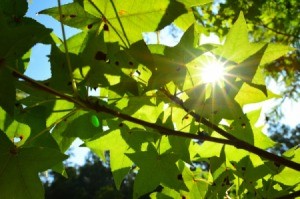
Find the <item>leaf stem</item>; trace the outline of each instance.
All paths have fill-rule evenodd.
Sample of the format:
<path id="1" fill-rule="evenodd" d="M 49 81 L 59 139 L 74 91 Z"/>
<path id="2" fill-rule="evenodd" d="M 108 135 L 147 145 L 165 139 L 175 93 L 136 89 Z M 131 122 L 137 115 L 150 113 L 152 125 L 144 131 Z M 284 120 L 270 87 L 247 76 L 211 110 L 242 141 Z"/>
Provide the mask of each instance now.
<path id="1" fill-rule="evenodd" d="M 112 28 L 118 36 L 124 45 L 124 47 L 129 48 L 130 44 L 127 38 L 126 36 L 126 38 L 128 43 L 128 45 L 118 31 L 116 29 L 105 16 L 103 12 L 98 8 L 92 0 L 88 0 L 88 1 L 99 13 L 103 19 L 103 21 L 106 25 L 107 22 Z"/>
<path id="2" fill-rule="evenodd" d="M 286 166 L 294 169 L 300 171 L 300 164 L 292 161 L 285 158 L 266 151 L 248 143 L 235 137 L 224 130 L 222 129 L 218 126 L 212 123 L 203 117 L 202 117 L 194 112 L 189 111 L 184 105 L 182 100 L 163 89 L 160 90 L 169 98 L 169 99 L 182 108 L 193 117 L 196 121 L 200 122 L 209 128 L 210 128 L 234 143 L 233 145 L 237 148 L 243 149 L 247 151 L 251 152 L 259 156 L 272 161 L 280 165 L 284 165 Z"/>
<path id="3" fill-rule="evenodd" d="M 57 0 L 58 4 L 58 9 L 60 17 L 60 21 L 62 33 L 63 39 L 63 43 L 65 51 L 66 59 L 69 72 L 70 77 L 72 84 L 73 91 L 75 96 L 78 96 L 78 92 L 76 82 L 73 76 L 73 72 L 71 63 L 69 54 L 68 47 L 66 41 L 67 40 L 66 38 L 65 29 L 62 21 L 63 21 L 61 5 L 61 1 L 59 0 Z"/>
<path id="4" fill-rule="evenodd" d="M 27 145 L 32 142 L 39 137 L 50 130 L 55 126 L 61 122 L 65 120 L 74 114 L 75 114 L 78 109 L 73 109 L 73 110 L 69 112 L 69 113 L 62 117 L 58 119 L 54 122 L 48 127 L 38 133 L 25 143 Z"/>

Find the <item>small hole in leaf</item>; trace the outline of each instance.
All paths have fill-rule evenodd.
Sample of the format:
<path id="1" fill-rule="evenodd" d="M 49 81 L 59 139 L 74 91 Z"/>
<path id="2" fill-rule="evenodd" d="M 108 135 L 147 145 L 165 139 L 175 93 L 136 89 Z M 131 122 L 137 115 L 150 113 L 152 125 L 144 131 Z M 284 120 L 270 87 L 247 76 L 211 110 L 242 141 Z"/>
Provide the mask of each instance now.
<path id="1" fill-rule="evenodd" d="M 184 196 L 180 197 L 183 199 L 186 199 L 186 197 Z"/>
<path id="2" fill-rule="evenodd" d="M 133 62 L 131 60 L 129 63 L 130 66 L 133 66 Z"/>
<path id="3" fill-rule="evenodd" d="M 160 185 L 156 187 L 158 188 L 154 189 L 158 192 L 162 192 L 162 191 L 164 187 Z"/>
<path id="4" fill-rule="evenodd" d="M 140 76 L 141 74 L 142 73 L 138 70 L 135 71 L 136 75 L 136 76 Z"/>
<path id="5" fill-rule="evenodd" d="M 65 18 L 65 15 L 63 14 L 60 16 L 63 18 Z"/>
<path id="6" fill-rule="evenodd" d="M 118 60 L 117 62 L 116 60 L 115 65 L 117 65 L 118 67 L 119 63 Z"/>
<path id="7" fill-rule="evenodd" d="M 182 174 L 178 174 L 177 177 L 178 180 L 183 180 Z"/>
<path id="8" fill-rule="evenodd" d="M 104 31 L 109 31 L 109 28 L 107 24 L 104 24 L 104 28 L 103 26 Z"/>
<path id="9" fill-rule="evenodd" d="M 132 165 L 131 168 L 131 169 L 135 169 L 136 167 L 136 165 Z"/>
<path id="10" fill-rule="evenodd" d="M 104 60 L 105 62 L 106 58 L 106 54 L 100 51 L 97 51 L 97 52 L 94 57 L 96 60 Z"/>
<path id="11" fill-rule="evenodd" d="M 91 29 L 93 26 L 93 24 L 90 24 L 86 27 L 89 29 Z"/>
<path id="12" fill-rule="evenodd" d="M 243 126 L 241 127 L 245 129 L 246 128 L 246 124 L 244 123 L 243 122 L 241 126 Z"/>
<path id="13" fill-rule="evenodd" d="M 269 117 L 266 116 L 265 119 L 267 123 L 269 121 Z"/>
<path id="14" fill-rule="evenodd" d="M 14 155 L 17 155 L 18 151 L 17 147 L 13 146 L 14 147 L 10 148 L 10 153 Z"/>
<path id="15" fill-rule="evenodd" d="M 196 167 L 195 166 L 191 166 L 190 169 L 190 171 L 196 171 Z"/>
<path id="16" fill-rule="evenodd" d="M 17 143 L 21 141 L 21 138 L 19 137 L 14 137 L 13 140 L 14 143 Z"/>
<path id="17" fill-rule="evenodd" d="M 77 16 L 75 14 L 71 14 L 70 16 L 71 18 L 75 18 Z"/>

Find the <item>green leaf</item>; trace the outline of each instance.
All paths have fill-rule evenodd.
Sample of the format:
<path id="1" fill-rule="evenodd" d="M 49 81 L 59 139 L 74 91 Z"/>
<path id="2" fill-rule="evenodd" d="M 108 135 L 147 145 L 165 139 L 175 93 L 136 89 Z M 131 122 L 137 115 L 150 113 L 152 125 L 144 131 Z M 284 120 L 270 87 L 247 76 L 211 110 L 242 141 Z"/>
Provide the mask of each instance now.
<path id="1" fill-rule="evenodd" d="M 179 156 L 180 159 L 188 163 L 190 162 L 190 156 L 189 149 L 190 139 L 185 139 L 177 137 L 169 137 L 169 141 L 171 146 L 172 146 L 172 151 Z"/>
<path id="2" fill-rule="evenodd" d="M 60 128 L 56 130 L 59 130 L 62 134 L 62 136 L 69 137 L 78 137 L 81 139 L 86 139 L 90 138 L 103 131 L 101 126 L 98 123 L 98 126 L 94 126 L 91 120 L 91 117 L 98 119 L 96 115 L 93 114 L 95 113 L 79 110 L 78 111 L 67 118 L 64 121 L 60 122 L 56 128 Z"/>
<path id="3" fill-rule="evenodd" d="M 275 60 L 287 54 L 287 53 L 295 50 L 296 49 L 287 45 L 280 44 L 276 43 L 278 44 L 269 43 L 264 53 L 262 59 L 261 57 L 260 65 L 264 65 L 268 63 L 270 63 Z"/>
<path id="4" fill-rule="evenodd" d="M 15 80 L 13 76 L 9 70 L 2 65 L 2 63 L 0 63 L 0 92 L 2 97 L 0 99 L 0 106 L 8 113 L 12 116 L 14 115 L 14 111 L 16 95 Z"/>
<path id="5" fill-rule="evenodd" d="M 265 91 L 269 94 L 267 95 L 262 91 L 254 87 L 253 87 L 246 83 L 244 83 L 241 88 L 237 95 L 236 94 L 235 100 L 240 104 L 238 105 L 243 106 L 247 104 L 256 103 L 260 102 L 273 98 L 277 96 L 270 91 Z M 262 87 L 266 89 L 264 85 L 259 85 Z"/>
<path id="6" fill-rule="evenodd" d="M 114 178 L 116 186 L 119 189 L 124 178 L 127 174 L 133 163 L 132 162 L 125 154 L 127 152 L 131 152 L 133 151 L 128 145 L 122 137 L 121 132 L 119 129 L 115 130 L 114 129 L 108 131 L 104 133 L 98 138 L 97 137 L 91 140 L 85 142 L 87 147 L 88 147 L 94 152 L 104 161 L 106 160 L 105 154 L 105 150 L 110 152 L 110 164 L 111 168 Z"/>
<path id="7" fill-rule="evenodd" d="M 206 4 L 214 2 L 211 0 L 177 0 L 177 1 L 182 3 L 188 7 L 195 6 L 205 5 Z"/>
<path id="8" fill-rule="evenodd" d="M 189 190 L 186 194 L 186 195 L 184 196 L 192 199 L 205 198 L 206 192 L 207 188 L 208 190 L 209 183 L 207 180 L 202 178 L 202 175 L 205 173 L 199 169 L 198 169 L 195 171 L 191 171 L 186 165 L 183 170 L 182 175 L 184 181 L 186 185 Z"/>
<path id="9" fill-rule="evenodd" d="M 193 23 L 185 33 L 178 44 L 174 47 L 166 47 L 158 45 L 151 46 L 151 52 L 157 54 L 153 54 L 154 65 L 149 66 L 152 73 L 152 75 L 149 81 L 149 89 L 154 89 L 159 88 L 165 85 L 170 82 L 174 82 L 182 90 L 186 79 L 190 79 L 194 78 L 193 74 L 189 73 L 186 66 L 190 62 L 191 62 L 206 51 L 206 49 L 200 49 L 196 48 L 195 39 L 194 39 L 197 35 L 194 29 L 194 25 Z"/>
<path id="10" fill-rule="evenodd" d="M 25 15 L 28 9 L 28 2 L 25 0 L 12 0 L 14 1 L 8 0 L 2 0 L 0 3 L 0 8 L 1 10 L 7 17 L 12 18 L 16 21 Z"/>
<path id="11" fill-rule="evenodd" d="M 3 26 L 7 31 L 0 31 L 0 37 L 5 39 L 0 40 L 0 47 L 1 45 L 0 54 L 0 59 L 5 59 L 5 65 L 10 65 L 10 67 L 14 67 L 11 62 L 15 59 L 20 58 L 27 52 L 37 43 L 41 42 L 42 43 L 51 43 L 50 35 L 51 29 L 47 29 L 42 25 L 32 19 L 28 18 L 23 18 L 24 22 L 17 26 L 9 27 Z M 22 37 L 19 36 L 22 35 Z M 1 24 L 1 19 L 0 22 Z"/>
<path id="12" fill-rule="evenodd" d="M 47 118 L 46 125 L 48 126 L 52 125 L 58 121 L 58 120 L 66 115 L 72 110 L 74 109 L 74 104 L 65 100 L 55 100 L 52 109 L 50 116 Z"/>
<path id="13" fill-rule="evenodd" d="M 281 172 L 274 176 L 274 180 L 275 180 L 286 185 L 292 186 L 300 183 L 300 175 L 299 171 L 286 167 L 284 167 L 281 171 Z M 300 149 L 297 145 L 296 147 L 294 147 L 285 152 L 283 155 L 289 158 L 293 161 L 297 163 L 300 163 Z"/>
<path id="14" fill-rule="evenodd" d="M 241 178 L 248 182 L 254 182 L 264 177 L 270 173 L 269 169 L 265 164 L 264 166 L 263 161 L 259 160 L 261 164 L 257 165 L 253 165 L 256 164 L 255 159 L 253 156 L 245 156 L 238 162 L 231 162 L 234 166 L 235 167 L 235 171 L 234 173 Z"/>
<path id="15" fill-rule="evenodd" d="M 273 147 L 276 143 L 269 137 L 263 132 L 263 126 L 257 127 L 256 123 L 258 120 L 260 116 L 261 112 L 260 110 L 256 110 L 246 114 L 250 122 L 254 137 L 254 146 L 256 146 L 263 149 L 267 149 Z"/>
<path id="16" fill-rule="evenodd" d="M 181 193 L 177 192 L 173 189 L 171 189 L 167 187 L 163 187 L 163 190 L 159 192 L 155 192 L 150 194 L 150 198 L 153 199 L 182 199 L 182 197 L 183 197 Z"/>
<path id="17" fill-rule="evenodd" d="M 252 82 L 252 80 L 256 73 L 257 72 L 260 61 L 261 60 L 267 47 L 266 45 L 264 46 L 252 55 L 250 56 L 245 60 L 239 64 L 233 67 L 229 72 L 229 74 L 242 80 L 246 82 Z"/>
<path id="18" fill-rule="evenodd" d="M 46 85 L 57 90 L 59 90 L 64 92 L 73 93 L 72 86 L 70 72 L 68 68 L 68 64 L 66 58 L 66 54 L 61 51 L 56 45 L 52 45 L 51 48 L 51 53 L 49 57 L 50 58 L 51 68 L 51 78 L 48 80 Z M 70 61 L 72 65 L 72 71 L 74 70 L 75 66 L 78 66 L 78 61 L 80 64 L 80 62 L 77 56 L 70 53 L 69 56 L 71 61 Z"/>
<path id="19" fill-rule="evenodd" d="M 226 37 L 226 40 L 223 46 L 220 47 L 214 51 L 217 54 L 231 61 L 233 61 L 237 63 L 240 63 L 250 56 L 257 52 L 259 50 L 265 45 L 261 43 L 251 44 L 250 44 L 248 40 L 248 34 L 247 25 L 244 16 L 242 12 L 240 12 L 240 14 L 238 18 L 230 29 L 230 30 Z"/>
<path id="20" fill-rule="evenodd" d="M 40 11 L 39 14 L 46 14 L 51 16 L 55 19 L 69 26 L 85 30 L 87 30 L 91 29 L 95 27 L 99 27 L 102 22 L 103 21 L 99 18 L 94 16 L 85 11 L 83 7 L 77 2 L 73 2 L 73 3 L 66 4 L 61 6 L 61 8 L 62 16 L 60 16 L 58 7 L 51 8 L 44 10 Z"/>
<path id="21" fill-rule="evenodd" d="M 147 151 L 128 154 L 126 155 L 134 162 L 135 162 L 140 169 L 136 177 L 134 184 L 134 198 L 138 198 L 144 194 L 154 190 L 160 183 L 171 188 L 177 189 L 184 188 L 184 187 L 180 181 L 177 177 L 179 175 L 179 171 L 175 163 L 177 161 L 177 157 L 170 153 L 158 154 L 155 148 L 151 145 L 149 145 Z"/>
<path id="22" fill-rule="evenodd" d="M 15 140 L 13 139 L 17 138 L 21 140 L 15 142 L 16 147 L 17 146 L 20 146 L 24 144 L 30 135 L 30 132 L 31 130 L 29 126 L 25 124 L 17 122 L 18 121 L 13 121 L 8 127 L 5 132 L 8 137 L 12 140 Z"/>
<path id="23" fill-rule="evenodd" d="M 56 150 L 47 148 L 40 147 L 22 148 L 18 148 L 11 143 L 4 133 L 0 131 L 0 139 L 1 143 L 0 150 L 0 155 L 1 160 L 0 167 L 0 181 L 6 183 L 1 183 L 0 186 L 1 198 L 6 199 L 14 198 L 17 199 L 39 199 L 44 197 L 44 192 L 42 184 L 38 176 L 38 172 L 43 171 L 56 164 L 64 160 L 67 156 L 63 154 Z"/>
<path id="24" fill-rule="evenodd" d="M 105 34 L 105 40 L 111 42 L 120 41 L 124 45 L 128 45 L 142 39 L 142 32 L 148 32 L 162 29 L 164 27 L 172 22 L 180 15 L 186 12 L 184 5 L 180 3 L 175 1 L 165 0 L 152 0 L 146 4 L 143 0 L 132 0 L 124 2 L 104 0 L 105 1 L 97 1 L 92 3 L 88 1 L 85 1 L 84 4 L 85 9 L 90 13 L 100 18 L 104 18 L 103 23 Z"/>
<path id="25" fill-rule="evenodd" d="M 208 158 L 216 156 L 216 157 L 220 157 L 220 154 L 223 147 L 223 144 L 221 144 L 205 141 L 200 147 L 196 147 L 198 148 L 197 154 L 198 153 L 201 158 Z M 212 132 L 211 136 L 213 137 L 220 138 L 224 138 L 224 137 L 215 132 Z"/>

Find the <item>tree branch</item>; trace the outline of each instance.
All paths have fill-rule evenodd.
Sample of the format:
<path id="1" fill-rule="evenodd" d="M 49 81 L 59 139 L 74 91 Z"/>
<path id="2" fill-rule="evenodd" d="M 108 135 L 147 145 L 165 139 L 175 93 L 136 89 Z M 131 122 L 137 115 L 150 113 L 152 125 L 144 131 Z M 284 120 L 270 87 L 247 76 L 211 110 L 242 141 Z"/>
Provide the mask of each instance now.
<path id="1" fill-rule="evenodd" d="M 260 26 L 273 32 L 279 35 L 282 35 L 286 37 L 293 37 L 299 39 L 300 39 L 300 37 L 296 35 L 289 34 L 287 33 L 281 32 L 275 29 L 269 27 L 262 22 L 260 22 L 259 25 L 256 26 Z"/>
<path id="2" fill-rule="evenodd" d="M 211 122 L 204 118 L 194 112 L 189 111 L 184 105 L 183 101 L 177 97 L 173 95 L 172 95 L 167 91 L 165 89 L 161 89 L 161 90 L 169 99 L 182 108 L 189 114 L 198 122 L 203 124 L 215 131 L 221 135 L 227 138 L 235 143 L 234 146 L 238 148 L 246 150 L 266 159 L 273 161 L 278 164 L 280 165 L 284 165 L 286 166 L 294 169 L 300 171 L 300 164 L 289 160 L 277 155 L 268 152 L 237 138 L 227 132 Z"/>
<path id="3" fill-rule="evenodd" d="M 207 141 L 235 146 L 235 147 L 246 150 L 266 159 L 270 160 L 280 165 L 283 165 L 294 169 L 300 171 L 300 164 L 297 163 L 284 158 L 265 151 L 250 144 L 236 138 L 217 126 L 213 124 L 207 120 L 194 113 L 186 112 L 194 116 L 195 120 L 202 123 L 211 128 L 225 137 L 230 138 L 228 139 L 217 138 L 200 134 L 192 134 L 179 131 L 172 130 L 146 121 L 141 120 L 119 112 L 111 109 L 105 106 L 98 103 L 92 103 L 88 100 L 78 99 L 61 93 L 51 88 L 39 83 L 32 79 L 24 75 L 13 69 L 11 69 L 16 77 L 20 78 L 26 81 L 36 88 L 62 98 L 66 100 L 74 103 L 80 107 L 86 109 L 93 110 L 97 112 L 103 112 L 125 120 L 153 129 L 157 130 L 160 134 L 164 135 L 168 135 L 200 140 Z M 175 96 L 170 96 L 166 93 L 165 93 L 173 102 L 181 106 L 184 110 L 188 110 L 183 106 L 183 102 Z"/>

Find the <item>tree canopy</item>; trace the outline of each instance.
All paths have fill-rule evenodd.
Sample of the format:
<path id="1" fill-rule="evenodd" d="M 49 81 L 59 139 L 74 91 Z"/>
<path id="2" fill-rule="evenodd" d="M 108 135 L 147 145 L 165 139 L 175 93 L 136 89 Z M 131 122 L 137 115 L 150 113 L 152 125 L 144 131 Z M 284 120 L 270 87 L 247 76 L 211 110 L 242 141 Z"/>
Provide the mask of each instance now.
<path id="1" fill-rule="evenodd" d="M 59 38 L 48 28 L 25 15 L 29 5 L 26 0 L 2 0 L 0 4 L 0 22 L 2 29 L 0 33 L 0 158 L 0 196 L 4 199 L 44 199 L 44 190 L 37 173 L 50 169 L 66 177 L 66 169 L 61 162 L 68 157 L 64 154 L 77 137 L 105 162 L 107 152 L 109 152 L 111 170 L 116 188 L 120 189 L 122 183 L 129 172 L 136 172 L 133 188 L 133 199 L 150 193 L 150 198 L 292 198 L 300 195 L 300 151 L 297 145 L 280 154 L 270 152 L 277 143 L 266 135 L 256 123 L 261 114 L 261 105 L 250 111 L 244 109 L 245 105 L 266 102 L 283 97 L 272 93 L 266 85 L 265 78 L 272 71 L 278 73 L 278 63 L 287 71 L 297 72 L 299 65 L 299 45 L 299 20 L 285 20 L 299 14 L 299 3 L 295 0 L 275 2 L 271 1 L 259 1 L 260 9 L 254 5 L 255 0 L 221 5 L 218 15 L 211 10 L 211 0 L 148 0 L 123 0 L 75 0 L 71 3 L 59 6 L 38 12 L 52 16 L 62 24 L 63 38 Z M 42 81 L 34 80 L 24 74 L 32 57 L 30 48 L 39 43 L 52 46 L 49 58 L 51 68 L 51 78 Z M 156 32 L 171 24 L 180 28 L 184 33 L 178 44 L 173 47 L 160 44 L 145 44 L 143 33 Z M 220 44 L 201 44 L 199 35 L 213 32 L 225 40 Z M 80 29 L 79 33 L 69 38 L 65 36 L 64 25 Z M 91 95 L 91 90 L 96 90 L 97 96 Z"/>

